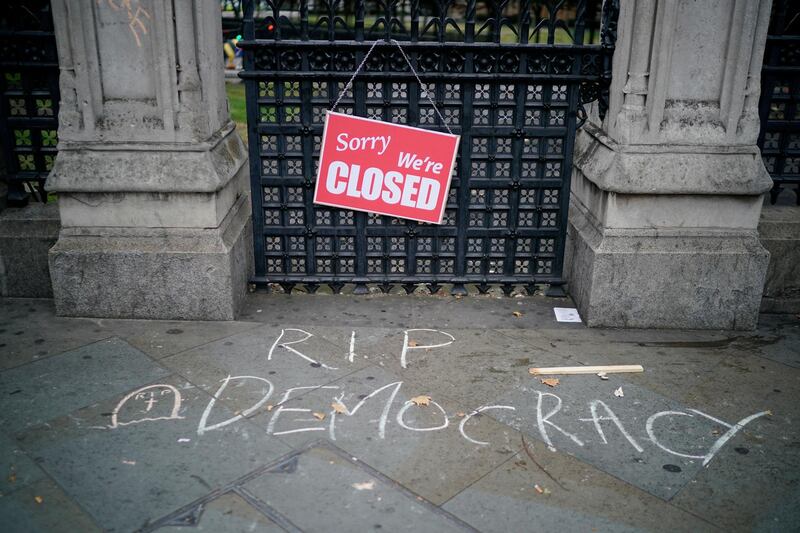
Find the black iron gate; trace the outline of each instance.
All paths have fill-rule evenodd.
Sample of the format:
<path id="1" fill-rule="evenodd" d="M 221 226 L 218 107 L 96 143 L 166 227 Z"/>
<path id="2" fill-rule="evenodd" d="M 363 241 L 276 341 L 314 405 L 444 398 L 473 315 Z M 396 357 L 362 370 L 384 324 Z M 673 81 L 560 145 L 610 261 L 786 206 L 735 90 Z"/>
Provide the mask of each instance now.
<path id="1" fill-rule="evenodd" d="M 256 265 L 255 283 L 279 283 L 287 292 L 300 283 L 312 293 L 323 283 L 337 292 L 347 283 L 355 284 L 354 293 L 366 293 L 368 283 L 387 291 L 399 283 L 409 292 L 424 283 L 434 293 L 444 284 L 451 284 L 453 294 L 464 294 L 474 284 L 481 293 L 498 284 L 508 295 L 519 285 L 532 294 L 536 284 L 549 284 L 551 293 L 560 293 L 575 129 L 585 117 L 583 103 L 599 99 L 602 113 L 615 35 L 617 1 L 598 2 L 574 1 L 379 0 L 371 3 L 363 0 L 267 0 L 246 5 L 244 31 L 245 71 L 240 74 L 246 83 Z M 420 87 L 393 44 L 380 42 L 339 107 L 340 112 L 439 130 L 444 129 L 423 91 L 432 95 L 454 132 L 461 135 L 458 161 L 442 225 L 433 225 L 314 205 L 312 197 L 324 116 L 373 42 L 392 38 L 402 42 L 425 87 Z M 598 44 L 592 43 L 601 17 L 605 21 Z"/>
<path id="2" fill-rule="evenodd" d="M 795 185 L 795 200 L 800 206 L 800 5 L 794 0 L 774 0 L 761 75 L 761 97 L 759 107 L 761 123 L 761 130 L 758 141 L 764 163 L 775 183 L 770 195 L 773 205 L 783 190 Z"/>
<path id="3" fill-rule="evenodd" d="M 23 206 L 31 195 L 41 201 L 46 201 L 44 182 L 54 162 L 57 152 L 58 107 L 59 103 L 59 74 L 56 45 L 49 0 L 6 0 L 0 8 L 0 147 L 2 154 L 0 173 L 8 188 L 8 204 Z"/>

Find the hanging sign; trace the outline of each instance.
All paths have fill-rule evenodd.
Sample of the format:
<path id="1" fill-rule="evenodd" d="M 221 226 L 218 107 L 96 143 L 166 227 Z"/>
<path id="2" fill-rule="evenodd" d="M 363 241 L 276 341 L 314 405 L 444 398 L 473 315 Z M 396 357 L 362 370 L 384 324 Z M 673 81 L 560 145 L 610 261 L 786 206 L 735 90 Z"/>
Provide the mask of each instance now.
<path id="1" fill-rule="evenodd" d="M 450 186 L 459 140 L 459 136 L 331 112 L 327 112 L 319 162 L 314 201 L 319 204 L 368 212 L 437 224 L 441 223 Z"/>

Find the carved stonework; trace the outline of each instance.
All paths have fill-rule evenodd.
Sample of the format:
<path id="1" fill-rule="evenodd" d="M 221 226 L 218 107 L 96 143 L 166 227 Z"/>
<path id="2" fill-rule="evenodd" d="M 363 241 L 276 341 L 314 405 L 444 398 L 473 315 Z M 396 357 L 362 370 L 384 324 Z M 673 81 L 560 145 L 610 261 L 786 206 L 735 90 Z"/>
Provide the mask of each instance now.
<path id="1" fill-rule="evenodd" d="M 627 76 L 613 76 L 609 117 L 604 123 L 607 133 L 619 142 L 641 144 L 675 143 L 701 145 L 753 145 L 758 135 L 757 103 L 758 79 L 771 0 L 724 0 L 708 5 L 699 5 L 695 2 L 668 0 L 639 0 L 622 4 L 620 40 L 614 58 L 614 72 L 626 72 Z"/>
<path id="2" fill-rule="evenodd" d="M 73 2 L 66 0 L 52 0 L 55 18 L 68 21 L 57 26 L 60 62 L 62 68 L 61 91 L 65 95 L 60 138 L 66 144 L 73 142 L 204 142 L 227 121 L 222 82 L 222 57 L 210 35 L 213 30 L 205 22 L 211 16 L 220 17 L 212 3 L 192 0 L 173 2 L 162 0 L 98 0 L 90 2 Z M 205 92 L 201 90 L 199 79 L 206 80 Z M 200 67 L 197 56 L 207 57 Z"/>

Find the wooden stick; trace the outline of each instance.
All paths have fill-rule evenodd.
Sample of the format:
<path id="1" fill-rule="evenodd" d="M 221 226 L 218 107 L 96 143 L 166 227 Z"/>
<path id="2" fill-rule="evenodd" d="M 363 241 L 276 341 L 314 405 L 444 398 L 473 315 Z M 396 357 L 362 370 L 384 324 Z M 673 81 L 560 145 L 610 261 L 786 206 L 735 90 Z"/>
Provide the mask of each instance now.
<path id="1" fill-rule="evenodd" d="M 607 366 L 586 366 L 554 367 L 530 368 L 528 372 L 532 375 L 577 374 L 616 373 L 641 373 L 645 369 L 640 365 L 609 365 Z"/>

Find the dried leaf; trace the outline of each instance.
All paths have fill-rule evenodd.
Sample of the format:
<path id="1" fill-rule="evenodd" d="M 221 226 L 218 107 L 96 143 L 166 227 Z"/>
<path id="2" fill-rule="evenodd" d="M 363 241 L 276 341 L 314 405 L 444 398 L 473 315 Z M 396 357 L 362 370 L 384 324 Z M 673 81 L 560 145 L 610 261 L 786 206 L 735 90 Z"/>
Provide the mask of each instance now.
<path id="1" fill-rule="evenodd" d="M 607 380 L 609 379 L 606 372 L 600 372 L 596 375 L 602 380 Z"/>
<path id="2" fill-rule="evenodd" d="M 622 387 L 617 388 L 613 393 L 615 397 L 624 397 L 624 393 Z"/>
<path id="3" fill-rule="evenodd" d="M 373 481 L 367 481 L 369 482 L 354 483 L 353 482 L 352 487 L 359 491 L 364 490 L 373 490 L 374 488 L 375 482 Z"/>
<path id="4" fill-rule="evenodd" d="M 466 416 L 467 415 L 463 412 L 457 412 L 456 415 L 460 418 L 462 418 Z"/>
<path id="5" fill-rule="evenodd" d="M 550 387 L 555 387 L 560 384 L 560 380 L 557 378 L 544 378 L 539 381 L 544 384 Z"/>
<path id="6" fill-rule="evenodd" d="M 312 415 L 319 420 L 324 420 L 326 415 L 324 413 L 318 412 L 313 412 Z"/>
<path id="7" fill-rule="evenodd" d="M 345 405 L 338 401 L 331 404 L 331 406 L 335 413 L 343 414 L 347 414 L 347 410 Z"/>
<path id="8" fill-rule="evenodd" d="M 43 502 L 43 497 L 36 495 L 35 497 L 34 495 L 34 499 L 37 504 L 42 504 Z"/>
<path id="9" fill-rule="evenodd" d="M 411 398 L 411 401 L 414 405 L 419 406 L 427 406 L 429 405 L 431 401 L 431 397 L 427 395 L 421 395 Z"/>
<path id="10" fill-rule="evenodd" d="M 518 318 L 522 316 L 523 314 L 522 312 L 518 311 L 513 311 L 512 314 L 513 316 Z"/>
<path id="11" fill-rule="evenodd" d="M 412 340 L 408 342 L 408 346 L 411 347 L 417 347 L 419 342 Z"/>
<path id="12" fill-rule="evenodd" d="M 544 490 L 537 484 L 535 484 L 534 487 L 537 493 L 542 494 L 544 493 Z"/>

